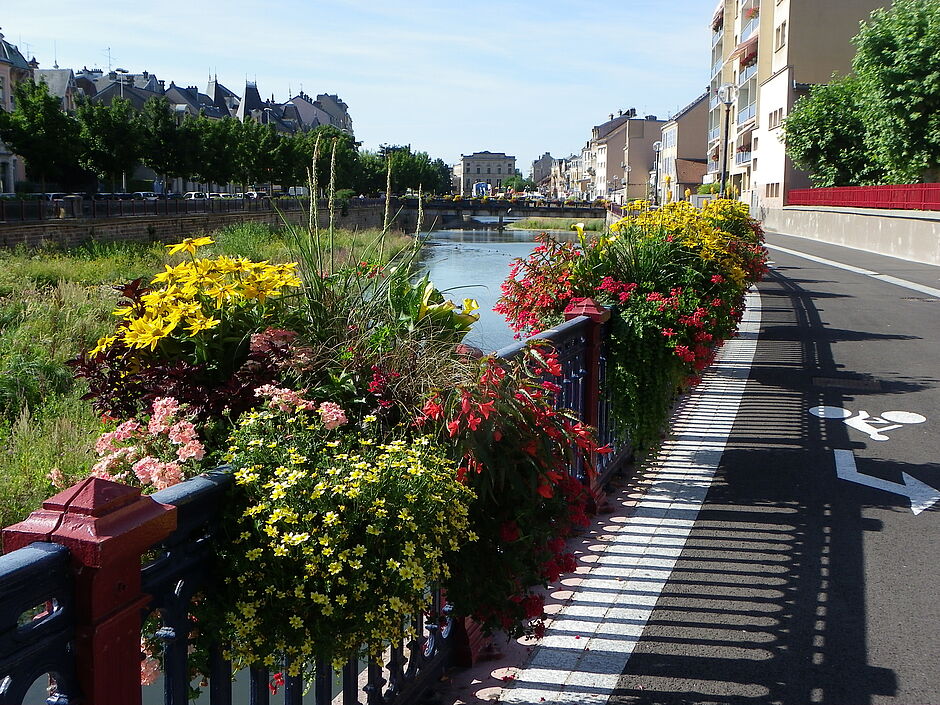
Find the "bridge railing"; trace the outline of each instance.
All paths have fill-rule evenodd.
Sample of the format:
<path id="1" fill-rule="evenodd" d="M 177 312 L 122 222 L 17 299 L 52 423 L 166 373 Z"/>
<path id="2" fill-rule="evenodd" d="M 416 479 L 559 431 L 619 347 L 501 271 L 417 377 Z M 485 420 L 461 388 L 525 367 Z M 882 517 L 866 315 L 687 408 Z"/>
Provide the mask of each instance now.
<path id="1" fill-rule="evenodd" d="M 145 618 L 158 625 L 153 636 L 163 646 L 163 701 L 169 705 L 187 705 L 190 692 L 189 644 L 191 604 L 198 594 L 211 591 L 218 577 L 212 573 L 214 544 L 233 477 L 224 467 L 146 497 L 139 490 L 91 477 L 44 502 L 26 521 L 3 530 L 5 556 L 0 557 L 0 705 L 21 705 L 36 680 L 48 675 L 51 705 L 69 705 L 83 700 L 96 705 L 140 705 L 141 701 L 141 634 Z M 312 689 L 316 705 L 325 705 L 338 699 L 345 705 L 409 705 L 417 702 L 439 678 L 454 656 L 456 635 L 440 593 L 433 592 L 432 619 L 418 613 L 411 618 L 415 633 L 422 636 L 390 646 L 382 661 L 350 661 L 337 673 L 329 663 L 318 662 Z M 575 410 L 582 420 L 597 427 L 602 441 L 610 443 L 615 452 L 595 458 L 591 469 L 577 462 L 569 471 L 592 489 L 596 499 L 613 472 L 623 466 L 630 448 L 617 446 L 605 399 L 609 312 L 588 299 L 569 308 L 566 322 L 535 337 L 549 341 L 557 348 L 563 373 L 556 404 Z M 232 705 L 232 668 L 217 645 L 210 649 L 208 688 L 210 705 Z M 238 678 L 247 678 L 250 705 L 266 705 L 270 700 L 272 680 L 284 665 L 272 670 L 258 666 Z M 306 687 L 300 678 L 282 676 L 273 681 L 283 688 L 285 705 L 299 705 Z M 508 359 L 520 352 L 522 342 L 497 353 Z"/>
<path id="2" fill-rule="evenodd" d="M 788 192 L 786 205 L 824 206 L 889 209 L 940 210 L 940 183 L 924 183 L 923 184 L 889 185 L 795 189 Z"/>

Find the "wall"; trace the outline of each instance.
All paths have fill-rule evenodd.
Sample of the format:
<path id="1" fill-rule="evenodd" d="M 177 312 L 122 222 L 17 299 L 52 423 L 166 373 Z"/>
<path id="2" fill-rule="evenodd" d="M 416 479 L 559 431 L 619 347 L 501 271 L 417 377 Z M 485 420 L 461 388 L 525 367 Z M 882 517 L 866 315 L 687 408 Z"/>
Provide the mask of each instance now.
<path id="1" fill-rule="evenodd" d="M 72 247 L 89 240 L 103 241 L 170 242 L 203 233 L 211 232 L 230 225 L 246 222 L 267 224 L 275 226 L 281 225 L 285 220 L 294 224 L 306 224 L 309 218 L 304 211 L 290 211 L 279 215 L 274 212 L 218 214 L 197 214 L 176 217 L 142 218 L 138 217 L 76 220 L 52 220 L 34 223 L 0 225 L 0 247 L 12 247 L 19 245 L 34 247 L 54 244 L 64 247 Z M 347 216 L 336 214 L 335 227 L 349 229 L 381 229 L 384 215 L 384 205 L 357 206 L 351 203 Z M 322 211 L 319 218 L 321 227 L 328 227 L 328 215 Z"/>
<path id="2" fill-rule="evenodd" d="M 763 210 L 763 228 L 768 231 L 809 238 L 872 252 L 940 266 L 940 213 L 890 210 L 797 206 L 789 206 L 784 208 Z"/>

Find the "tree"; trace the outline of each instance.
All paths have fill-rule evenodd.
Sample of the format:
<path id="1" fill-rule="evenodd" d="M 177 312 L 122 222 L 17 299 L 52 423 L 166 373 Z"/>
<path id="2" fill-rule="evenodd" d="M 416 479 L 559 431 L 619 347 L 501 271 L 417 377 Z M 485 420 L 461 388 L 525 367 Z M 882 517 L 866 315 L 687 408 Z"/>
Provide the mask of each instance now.
<path id="1" fill-rule="evenodd" d="M 834 78 L 830 83 L 813 86 L 809 94 L 798 101 L 783 124 L 787 152 L 799 168 L 808 171 L 815 186 L 824 187 L 879 183 L 885 176 L 884 170 L 875 163 L 868 145 L 866 126 L 862 116 L 864 99 L 855 77 Z"/>
<path id="2" fill-rule="evenodd" d="M 141 139 L 140 130 L 137 119 L 129 101 L 117 97 L 109 105 L 83 100 L 77 105 L 76 118 L 78 122 L 81 146 L 80 163 L 100 179 L 111 179 L 112 191 L 116 191 L 115 184 L 120 176 L 132 170 L 140 157 Z"/>
<path id="3" fill-rule="evenodd" d="M 860 34 L 853 40 L 858 50 L 853 65 L 863 99 L 864 119 L 873 153 L 895 183 L 927 180 L 940 180 L 940 4 L 935 0 L 896 0 L 891 7 L 874 11 L 869 22 L 862 23 Z"/>
<path id="4" fill-rule="evenodd" d="M 63 112 L 59 98 L 49 94 L 46 84 L 29 80 L 18 83 L 14 91 L 16 109 L 10 113 L 0 110 L 0 139 L 26 160 L 26 169 L 31 178 L 38 179 L 45 193 L 47 180 L 55 180 L 76 167 L 78 161 L 79 141 L 79 130 L 77 120 Z"/>
<path id="5" fill-rule="evenodd" d="M 197 130 L 186 120 L 180 125 L 173 110 L 165 97 L 155 97 L 147 100 L 138 118 L 141 138 L 141 161 L 163 177 L 165 182 L 170 177 L 188 178 L 195 171 L 195 153 L 197 149 Z"/>
<path id="6" fill-rule="evenodd" d="M 189 127 L 194 135 L 198 157 L 195 161 L 195 174 L 199 180 L 209 184 L 228 184 L 234 180 L 237 169 L 237 156 L 239 144 L 239 125 L 236 119 L 228 117 L 217 120 L 201 115 L 189 122 Z"/>
<path id="7" fill-rule="evenodd" d="M 536 185 L 532 180 L 524 178 L 520 174 L 516 174 L 503 179 L 503 189 L 510 190 L 517 192 L 523 192 L 535 190 Z"/>

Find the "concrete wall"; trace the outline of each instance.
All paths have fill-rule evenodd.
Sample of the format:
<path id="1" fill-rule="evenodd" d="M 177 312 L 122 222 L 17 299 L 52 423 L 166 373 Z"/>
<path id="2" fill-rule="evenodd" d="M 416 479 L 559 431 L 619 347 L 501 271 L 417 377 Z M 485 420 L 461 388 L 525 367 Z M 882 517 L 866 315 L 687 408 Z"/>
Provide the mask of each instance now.
<path id="1" fill-rule="evenodd" d="M 872 252 L 940 266 L 940 212 L 797 206 L 789 206 L 784 208 L 763 210 L 763 228 L 768 231 L 809 238 Z"/>
<path id="2" fill-rule="evenodd" d="M 13 247 L 19 245 L 34 247 L 54 244 L 63 247 L 72 247 L 89 240 L 102 241 L 172 242 L 203 233 L 209 233 L 230 225 L 248 222 L 280 226 L 285 221 L 295 224 L 306 224 L 309 218 L 304 211 L 289 211 L 280 215 L 274 212 L 260 212 L 217 214 L 197 214 L 175 217 L 138 217 L 72 220 L 52 220 L 30 223 L 0 225 L 0 247 Z M 385 206 L 378 205 L 360 206 L 350 205 L 346 216 L 336 213 L 335 227 L 347 229 L 367 229 L 382 228 Z M 320 212 L 320 227 L 328 226 L 328 215 Z"/>

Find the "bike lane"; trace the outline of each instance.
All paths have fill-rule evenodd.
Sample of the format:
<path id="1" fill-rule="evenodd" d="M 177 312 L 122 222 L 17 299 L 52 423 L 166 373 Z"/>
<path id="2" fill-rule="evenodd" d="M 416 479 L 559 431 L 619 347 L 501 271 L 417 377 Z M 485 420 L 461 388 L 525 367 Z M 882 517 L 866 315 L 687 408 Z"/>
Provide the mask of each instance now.
<path id="1" fill-rule="evenodd" d="M 827 703 L 839 705 L 940 703 L 938 566 L 940 559 L 940 477 L 940 381 L 940 298 L 930 294 L 940 287 L 940 269 L 779 234 L 767 236 L 775 268 L 760 286 L 761 323 L 756 353 L 736 419 L 705 502 L 612 697 L 613 703 Z"/>

